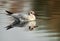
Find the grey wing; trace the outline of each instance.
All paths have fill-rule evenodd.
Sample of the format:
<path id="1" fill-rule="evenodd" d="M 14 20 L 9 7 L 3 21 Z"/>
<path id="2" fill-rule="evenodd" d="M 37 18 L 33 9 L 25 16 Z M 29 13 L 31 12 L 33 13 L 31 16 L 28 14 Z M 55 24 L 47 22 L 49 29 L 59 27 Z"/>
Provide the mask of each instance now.
<path id="1" fill-rule="evenodd" d="M 23 20 L 27 20 L 28 19 L 28 15 L 26 14 L 20 14 L 19 17 L 20 18 Z"/>
<path id="2" fill-rule="evenodd" d="M 14 22 L 6 27 L 7 29 L 7 30 L 12 28 L 17 25 L 21 23 L 20 22 L 19 18 L 13 16 L 13 18 L 16 20 Z"/>

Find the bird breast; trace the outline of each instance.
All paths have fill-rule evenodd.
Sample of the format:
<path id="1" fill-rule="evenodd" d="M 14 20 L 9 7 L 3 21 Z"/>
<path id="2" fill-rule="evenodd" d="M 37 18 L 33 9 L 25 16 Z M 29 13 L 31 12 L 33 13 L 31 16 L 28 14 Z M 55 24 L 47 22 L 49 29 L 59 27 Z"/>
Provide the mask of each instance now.
<path id="1" fill-rule="evenodd" d="M 28 20 L 36 20 L 36 17 L 35 16 L 31 14 L 31 15 L 28 16 Z"/>

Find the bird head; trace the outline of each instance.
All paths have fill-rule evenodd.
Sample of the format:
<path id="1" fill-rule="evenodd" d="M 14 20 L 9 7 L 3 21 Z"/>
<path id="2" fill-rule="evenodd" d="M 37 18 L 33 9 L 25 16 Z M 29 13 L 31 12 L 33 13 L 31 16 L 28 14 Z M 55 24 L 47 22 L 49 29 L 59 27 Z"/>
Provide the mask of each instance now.
<path id="1" fill-rule="evenodd" d="M 28 14 L 30 15 L 31 14 L 35 15 L 35 12 L 34 11 L 30 11 Z"/>

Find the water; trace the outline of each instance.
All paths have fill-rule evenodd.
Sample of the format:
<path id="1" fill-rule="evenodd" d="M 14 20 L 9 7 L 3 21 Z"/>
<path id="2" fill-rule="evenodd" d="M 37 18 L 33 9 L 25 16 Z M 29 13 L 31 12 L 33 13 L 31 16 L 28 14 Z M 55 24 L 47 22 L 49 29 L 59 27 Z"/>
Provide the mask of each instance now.
<path id="1" fill-rule="evenodd" d="M 42 10 L 38 9 L 38 7 L 34 7 L 33 5 L 34 2 L 35 4 L 34 5 L 36 5 L 37 2 L 30 0 L 32 1 L 28 0 L 24 0 L 20 1 L 23 2 L 22 6 L 19 1 L 20 0 L 16 1 L 12 0 L 13 1 L 9 0 L 4 1 L 6 0 L 1 0 L 0 3 L 1 3 L 0 6 L 0 41 L 59 41 L 60 40 L 60 36 L 59 27 L 55 28 L 54 27 L 56 26 L 51 26 L 50 23 L 51 20 L 48 19 L 51 17 L 47 17 L 45 13 L 46 13 L 46 9 L 45 9 Z M 5 27 L 9 25 L 14 21 L 12 17 L 5 15 L 8 14 L 4 11 L 6 10 L 10 10 L 10 11 L 15 13 L 20 12 L 27 12 L 31 10 L 32 9 L 34 9 L 35 8 L 36 14 L 37 12 L 39 16 L 35 16 L 37 17 L 36 24 L 38 27 L 37 26 L 34 30 L 30 31 L 28 28 L 29 23 L 25 25 L 28 25 L 24 27 L 15 27 L 11 29 L 7 30 L 6 29 Z M 42 7 L 42 5 L 41 8 L 46 8 L 46 6 Z M 20 4 L 20 5 L 16 5 L 16 4 Z M 40 16 L 39 14 L 40 12 Z M 37 9 L 39 10 L 36 10 Z M 41 14 L 42 13 L 44 14 Z M 41 17 L 41 15 L 42 15 L 42 16 Z M 53 18 L 53 20 L 54 20 L 54 19 Z M 56 20 L 57 20 L 57 19 L 56 18 Z M 34 22 L 33 23 L 34 25 Z M 57 25 L 57 24 L 56 23 L 56 25 Z M 50 25 L 50 26 L 49 27 L 49 25 Z M 40 8 L 40 7 L 39 7 L 39 8 Z"/>

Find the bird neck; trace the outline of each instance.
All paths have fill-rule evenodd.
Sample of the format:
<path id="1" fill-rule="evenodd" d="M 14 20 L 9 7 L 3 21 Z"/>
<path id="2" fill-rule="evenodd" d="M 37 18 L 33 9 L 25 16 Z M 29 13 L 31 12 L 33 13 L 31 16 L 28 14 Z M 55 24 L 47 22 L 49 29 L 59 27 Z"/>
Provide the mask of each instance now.
<path id="1" fill-rule="evenodd" d="M 35 20 L 37 18 L 32 14 L 31 13 L 28 17 L 28 20 Z"/>

